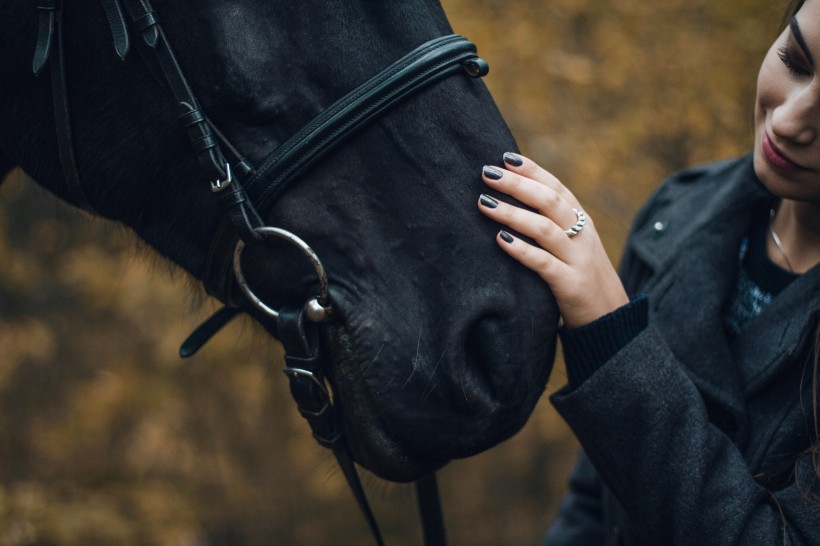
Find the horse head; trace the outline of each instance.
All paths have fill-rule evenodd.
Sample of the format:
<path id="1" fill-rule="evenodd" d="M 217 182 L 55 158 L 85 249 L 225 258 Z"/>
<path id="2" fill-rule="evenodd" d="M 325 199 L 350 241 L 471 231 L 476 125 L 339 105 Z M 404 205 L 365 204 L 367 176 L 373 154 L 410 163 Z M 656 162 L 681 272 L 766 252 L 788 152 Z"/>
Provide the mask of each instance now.
<path id="1" fill-rule="evenodd" d="M 453 459 L 473 455 L 511 436 L 523 425 L 543 391 L 553 360 L 557 312 L 550 293 L 536 276 L 507 258 L 494 243 L 495 226 L 476 210 L 481 165 L 496 162 L 516 145 L 483 83 L 467 77 L 447 77 L 391 108 L 305 170 L 273 199 L 262 199 L 249 190 L 263 223 L 296 234 L 316 252 L 327 271 L 332 319 L 320 324 L 318 332 L 334 397 L 344 416 L 344 433 L 356 460 L 385 479 L 414 480 Z M 270 154 L 340 97 L 421 44 L 452 32 L 438 1 L 420 0 L 397 2 L 350 1 L 342 3 L 253 0 L 155 0 L 154 7 L 189 85 L 213 125 L 253 164 L 263 164 Z M 62 13 L 66 81 L 74 149 L 84 195 L 97 214 L 129 226 L 144 241 L 199 280 L 207 279 L 215 261 L 222 265 L 231 257 L 213 251 L 225 215 L 178 122 L 178 107 L 152 60 L 133 43 L 127 56 L 115 48 L 117 24 L 100 2 L 68 3 Z M 31 75 L 31 55 L 37 36 L 36 13 L 30 1 L 10 0 L 3 9 L 5 20 L 18 22 L 0 36 L 0 50 L 8 54 L 0 70 L 0 153 L 61 199 L 78 203 L 59 164 L 50 78 Z M 288 243 L 266 242 L 249 244 L 241 258 L 244 277 L 262 301 L 274 308 L 299 308 L 316 291 L 317 279 L 308 261 Z M 245 297 L 233 301 L 273 332 L 275 328 Z M 254 179 L 264 188 L 269 175 L 260 170 Z M 146 38 L 130 25 L 132 43 Z"/>

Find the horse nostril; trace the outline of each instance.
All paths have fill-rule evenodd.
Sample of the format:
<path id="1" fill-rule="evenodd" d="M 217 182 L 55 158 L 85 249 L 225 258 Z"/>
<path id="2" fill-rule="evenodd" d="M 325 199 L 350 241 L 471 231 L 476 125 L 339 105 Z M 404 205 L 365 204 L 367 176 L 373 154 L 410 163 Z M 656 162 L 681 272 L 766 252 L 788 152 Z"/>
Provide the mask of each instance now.
<path id="1" fill-rule="evenodd" d="M 508 335 L 504 330 L 510 327 L 509 323 L 497 314 L 489 314 L 481 317 L 470 326 L 465 337 L 465 386 L 469 386 L 475 402 L 484 401 L 492 404 L 498 401 L 499 396 L 504 397 L 507 386 L 505 369 L 509 366 L 511 359 Z"/>

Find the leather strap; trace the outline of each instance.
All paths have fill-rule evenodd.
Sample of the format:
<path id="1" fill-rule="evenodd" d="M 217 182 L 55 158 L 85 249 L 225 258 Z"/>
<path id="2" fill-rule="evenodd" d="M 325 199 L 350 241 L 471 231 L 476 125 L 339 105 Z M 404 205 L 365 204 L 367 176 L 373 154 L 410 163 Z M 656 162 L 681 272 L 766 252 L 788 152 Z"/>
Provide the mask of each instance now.
<path id="1" fill-rule="evenodd" d="M 221 329 L 241 312 L 238 308 L 225 306 L 221 308 L 198 327 L 194 331 L 183 343 L 180 348 L 180 358 L 188 358 L 192 356 Z"/>
<path id="2" fill-rule="evenodd" d="M 102 0 L 102 2 L 111 30 L 117 55 L 124 61 L 130 49 L 130 38 L 123 10 L 118 0 Z"/>
<path id="3" fill-rule="evenodd" d="M 332 450 L 354 496 L 369 526 L 377 545 L 383 546 L 384 542 L 379 528 L 361 483 L 358 472 L 345 442 L 339 418 L 325 385 L 324 375 L 315 325 L 310 324 L 310 330 L 305 330 L 304 309 L 281 309 L 276 323 L 279 336 L 285 350 L 286 374 L 289 378 L 291 393 L 301 414 L 308 422 L 317 441 L 322 445 Z"/>
<path id="4" fill-rule="evenodd" d="M 53 106 L 59 157 L 68 189 L 76 205 L 91 213 L 95 211 L 82 187 L 74 150 L 71 119 L 68 101 L 68 88 L 65 67 L 62 13 L 61 5 L 57 0 L 49 1 L 41 1 L 40 35 L 46 32 L 46 26 L 53 39 L 46 40 L 56 46 L 56 57 L 51 54 L 52 45 L 44 45 L 45 52 L 35 53 L 35 74 L 38 70 L 37 63 L 49 60 L 51 75 Z M 43 5 L 54 6 L 48 9 L 48 22 L 43 19 Z M 41 44 L 38 39 L 38 52 Z"/>
<path id="5" fill-rule="evenodd" d="M 237 168 L 232 172 L 219 144 L 228 142 L 207 119 L 182 70 L 165 35 L 160 19 L 147 0 L 120 0 L 129 16 L 132 28 L 143 38 L 137 42 L 151 52 L 145 56 L 154 60 L 163 81 L 171 92 L 176 105 L 179 122 L 186 131 L 200 165 L 211 179 L 225 216 L 234 228 L 238 237 L 247 242 L 258 240 L 259 236 L 254 229 L 264 224 L 246 194 L 239 177 L 253 172 L 253 168 L 240 155 L 233 146 L 227 145 L 237 159 Z"/>
<path id="6" fill-rule="evenodd" d="M 122 0 L 132 24 L 132 28 L 141 35 L 142 40 L 138 42 L 151 49 L 175 101 L 180 121 L 186 129 L 201 165 L 212 179 L 224 179 L 227 174 L 225 170 L 226 161 L 218 147 L 214 136 L 208 123 L 206 123 L 198 102 L 186 79 L 166 38 L 158 17 L 149 4 L 143 0 Z"/>
<path id="7" fill-rule="evenodd" d="M 476 55 L 476 46 L 461 36 L 454 34 L 433 39 L 422 45 L 389 66 L 323 111 L 312 121 L 267 157 L 245 185 L 262 211 L 280 195 L 291 181 L 299 174 L 373 120 L 414 94 L 451 75 L 466 72 L 473 77 L 481 77 L 488 73 L 488 65 Z"/>
<path id="8" fill-rule="evenodd" d="M 434 473 L 420 479 L 415 483 L 417 496 L 417 501 L 422 522 L 422 527 L 425 546 L 446 546 L 446 533 L 436 476 Z"/>

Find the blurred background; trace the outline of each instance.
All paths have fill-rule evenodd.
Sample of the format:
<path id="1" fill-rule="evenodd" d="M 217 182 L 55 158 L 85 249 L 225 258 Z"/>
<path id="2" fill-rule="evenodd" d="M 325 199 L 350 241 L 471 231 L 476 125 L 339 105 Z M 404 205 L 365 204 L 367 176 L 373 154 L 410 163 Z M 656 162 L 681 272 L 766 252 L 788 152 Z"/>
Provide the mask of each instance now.
<path id="1" fill-rule="evenodd" d="M 77 213 L 12 172 L 0 194 L 0 545 L 162 545 L 195 546 L 371 544 L 368 531 L 329 452 L 317 446 L 294 408 L 281 369 L 279 348 L 247 324 L 234 324 L 194 360 L 183 362 L 177 356 L 178 344 L 213 308 L 184 277 L 142 249 L 124 229 Z M 472 39 L 492 68 L 486 82 L 524 152 L 554 172 L 574 191 L 595 221 L 613 260 L 617 262 L 631 217 L 664 176 L 685 166 L 744 153 L 752 144 L 752 114 L 757 68 L 776 33 L 786 3 L 763 0 L 610 0 L 443 0 L 455 31 Z M 562 496 L 578 444 L 544 397 L 525 429 L 504 444 L 469 460 L 454 462 L 440 473 L 446 522 L 452 545 L 536 544 Z M 389 545 L 421 544 L 412 488 L 365 477 L 366 486 Z M 547 395 L 565 384 L 563 365 L 558 362 Z"/>

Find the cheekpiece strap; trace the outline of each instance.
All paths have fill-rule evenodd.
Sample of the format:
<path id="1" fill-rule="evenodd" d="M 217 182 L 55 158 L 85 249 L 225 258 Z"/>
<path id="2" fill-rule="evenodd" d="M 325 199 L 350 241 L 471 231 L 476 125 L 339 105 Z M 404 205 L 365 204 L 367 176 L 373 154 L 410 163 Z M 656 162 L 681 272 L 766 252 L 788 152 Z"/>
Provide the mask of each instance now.
<path id="1" fill-rule="evenodd" d="M 277 321 L 278 334 L 286 353 L 285 357 L 286 367 L 283 372 L 289 377 L 291 393 L 301 414 L 308 422 L 312 430 L 314 438 L 322 445 L 331 449 L 366 520 L 377 545 L 383 546 L 384 542 L 373 512 L 368 502 L 352 457 L 344 440 L 338 414 L 333 404 L 324 380 L 316 328 L 311 322 L 309 330 L 305 330 L 304 309 L 281 309 Z"/>
<path id="2" fill-rule="evenodd" d="M 310 425 L 314 436 L 322 446 L 331 447 L 342 439 L 341 428 L 338 423 L 330 395 L 325 382 L 316 328 L 312 323 L 309 330 L 305 329 L 304 309 L 280 309 L 277 321 L 278 336 L 284 348 L 286 367 L 283 372 L 289 377 L 291 393 L 300 412 Z"/>
<path id="3" fill-rule="evenodd" d="M 211 188 L 222 208 L 224 218 L 228 218 L 239 238 L 247 242 L 260 240 L 254 229 L 263 226 L 262 220 L 242 187 L 241 179 L 254 172 L 253 168 L 219 132 L 204 113 L 180 66 L 166 37 L 159 17 L 147 0 L 112 0 L 122 2 L 130 18 L 133 30 L 142 36 L 142 41 L 159 69 L 161 80 L 168 86 L 176 103 L 178 120 L 187 133 L 193 150 L 201 167 L 211 177 Z M 221 145 L 225 146 L 235 159 L 235 169 L 231 170 L 231 163 L 226 160 Z"/>

